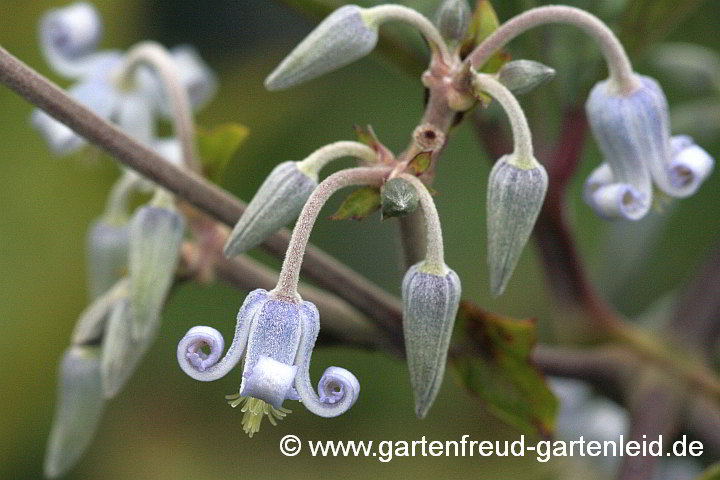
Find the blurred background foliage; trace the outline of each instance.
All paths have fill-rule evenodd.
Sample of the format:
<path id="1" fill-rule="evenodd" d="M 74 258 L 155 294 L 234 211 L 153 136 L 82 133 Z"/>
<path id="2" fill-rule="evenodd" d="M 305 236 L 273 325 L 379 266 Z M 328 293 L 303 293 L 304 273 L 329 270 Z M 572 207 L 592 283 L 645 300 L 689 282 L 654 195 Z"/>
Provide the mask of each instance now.
<path id="1" fill-rule="evenodd" d="M 281 437 L 292 432 L 304 440 L 415 440 L 426 434 L 429 440 L 456 440 L 466 433 L 476 440 L 516 439 L 519 434 L 488 415 L 449 375 L 428 419 L 416 420 L 404 361 L 381 354 L 337 347 L 318 349 L 314 355 L 313 379 L 328 365 L 342 365 L 355 373 L 363 386 L 360 400 L 350 412 L 336 419 L 318 419 L 296 403 L 293 414 L 276 428 L 266 425 L 251 441 L 241 432 L 240 413 L 226 406 L 223 395 L 237 391 L 240 372 L 213 383 L 192 382 L 175 364 L 175 346 L 186 330 L 197 323 L 217 326 L 229 339 L 237 309 L 246 294 L 221 286 L 181 285 L 166 308 L 161 336 L 123 393 L 110 403 L 93 446 L 68 479 L 287 478 L 305 476 L 356 478 L 451 478 L 514 479 L 603 478 L 602 470 L 587 459 L 563 459 L 542 465 L 529 458 L 397 458 L 386 464 L 371 458 L 313 458 L 305 451 L 293 458 L 282 457 L 277 446 Z M 267 0 L 123 0 L 94 1 L 106 23 L 105 47 L 126 48 L 145 38 L 166 44 L 193 43 L 218 75 L 221 87 L 214 101 L 196 119 L 205 128 L 231 120 L 246 125 L 251 133 L 225 175 L 224 186 L 247 201 L 274 165 L 283 160 L 299 159 L 328 142 L 353 138 L 352 124 L 371 124 L 383 142 L 397 152 L 403 149 L 423 110 L 423 89 L 419 81 L 378 54 L 293 90 L 271 94 L 262 88 L 263 78 L 314 25 L 312 18 Z M 86 303 L 84 241 L 88 224 L 101 213 L 107 191 L 118 171 L 112 162 L 92 149 L 72 158 L 54 158 L 29 124 L 30 105 L 0 87 L 0 183 L 0 318 L 4 364 L 0 372 L 0 392 L 5 408 L 0 421 L 0 479 L 40 479 L 43 454 L 53 412 L 57 360 L 66 347 L 73 324 Z M 599 163 L 597 148 L 590 142 L 571 189 L 571 218 L 582 253 L 602 291 L 627 315 L 637 316 L 657 299 L 685 284 L 720 234 L 720 179 L 714 174 L 697 194 L 636 225 L 609 224 L 595 217 L 581 199 L 581 185 L 591 168 Z M 462 278 L 465 296 L 486 308 L 519 318 L 536 316 L 542 339 L 552 341 L 550 301 L 533 247 L 523 257 L 504 297 L 491 299 L 486 280 L 484 198 L 489 162 L 468 121 L 455 130 L 440 165 L 435 186 L 447 249 L 446 260 Z M 559 122 L 559 112 L 571 102 L 582 102 L 595 78 L 603 72 L 595 47 L 569 27 L 547 27 L 528 34 L 510 45 L 513 57 L 539 60 L 558 69 L 556 80 L 521 99 L 531 116 L 537 145 L 551 141 Z M 380 222 L 376 216 L 362 222 L 319 222 L 312 241 L 397 295 L 401 278 L 394 221 Z M 694 7 L 668 38 L 720 49 L 720 10 L 716 3 L 621 0 L 578 0 L 565 2 L 594 11 L 616 26 L 628 21 L 627 4 L 672 4 L 661 17 L 680 15 L 684 4 Z M 0 44 L 42 73 L 51 74 L 39 53 L 36 25 L 44 11 L 67 2 L 0 0 Z M 694 90 L 668 81 L 645 48 L 635 55 L 636 70 L 656 76 L 665 86 L 671 105 L 710 101 Z M 541 3 L 531 0 L 494 1 L 500 19 Z M 420 54 L 424 52 L 420 38 L 398 25 L 383 27 Z M 703 147 L 720 160 L 720 137 L 711 131 Z M 404 1 L 431 16 L 436 0 Z M 623 35 L 629 39 L 638 32 L 625 27 Z M 336 198 L 327 209 L 328 216 L 342 199 Z M 280 262 L 253 251 L 274 266 Z"/>

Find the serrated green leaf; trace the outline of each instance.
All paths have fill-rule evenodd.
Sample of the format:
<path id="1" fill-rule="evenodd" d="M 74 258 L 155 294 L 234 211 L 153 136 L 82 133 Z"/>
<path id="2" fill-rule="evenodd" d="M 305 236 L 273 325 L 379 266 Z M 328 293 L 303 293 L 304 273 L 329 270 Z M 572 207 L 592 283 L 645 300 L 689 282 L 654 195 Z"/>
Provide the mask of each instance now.
<path id="1" fill-rule="evenodd" d="M 696 480 L 720 480 L 720 462 L 719 462 L 712 465 L 702 474 Z"/>
<path id="2" fill-rule="evenodd" d="M 224 174 L 225 169 L 243 142 L 249 134 L 249 130 L 245 127 L 236 123 L 226 123 L 209 129 L 197 128 L 196 138 L 198 151 L 204 172 L 208 179 L 216 183 L 220 183 Z"/>
<path id="3" fill-rule="evenodd" d="M 420 175 L 427 171 L 431 164 L 432 155 L 432 151 L 425 151 L 418 154 L 409 162 L 408 166 L 412 171 L 416 175 Z"/>
<path id="4" fill-rule="evenodd" d="M 373 187 L 363 187 L 354 191 L 347 196 L 337 211 L 330 218 L 333 220 L 343 220 L 347 219 L 362 220 L 380 208 L 381 202 L 380 189 Z"/>
<path id="5" fill-rule="evenodd" d="M 557 406 L 557 400 L 547 385 L 543 376 L 530 362 L 530 355 L 536 336 L 534 319 L 518 320 L 484 311 L 467 302 L 462 302 L 458 314 L 455 330 L 456 334 L 455 344 L 461 348 L 453 349 L 464 353 L 451 355 L 451 363 L 462 384 L 485 403 L 489 411 L 502 420 L 512 425 L 525 434 L 536 434 L 544 437 L 553 433 Z"/>

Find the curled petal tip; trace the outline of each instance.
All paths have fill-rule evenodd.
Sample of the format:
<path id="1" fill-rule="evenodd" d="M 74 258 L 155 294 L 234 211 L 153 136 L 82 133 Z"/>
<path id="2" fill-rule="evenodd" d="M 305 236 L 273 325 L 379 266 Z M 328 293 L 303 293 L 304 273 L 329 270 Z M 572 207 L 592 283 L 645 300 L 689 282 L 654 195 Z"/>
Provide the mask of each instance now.
<path id="1" fill-rule="evenodd" d="M 703 149 L 695 144 L 689 136 L 672 136 L 671 141 L 672 158 L 668 166 L 668 173 L 670 182 L 676 189 L 679 195 L 684 197 L 694 194 L 700 186 L 710 174 L 714 167 L 714 159 Z"/>
<path id="2" fill-rule="evenodd" d="M 638 220 L 646 215 L 651 206 L 650 198 L 630 185 L 624 184 L 609 184 L 596 189 L 592 194 L 592 198 L 591 205 L 595 210 L 598 215 L 608 219 L 614 219 L 623 218 L 629 220 Z"/>
<path id="3" fill-rule="evenodd" d="M 356 377 L 349 371 L 340 367 L 331 366 L 326 369 L 321 378 L 318 384 L 318 389 L 320 400 L 324 403 L 333 404 L 341 400 L 346 395 L 350 395 L 352 398 L 351 406 L 355 404 L 359 395 L 360 389 L 360 384 Z"/>

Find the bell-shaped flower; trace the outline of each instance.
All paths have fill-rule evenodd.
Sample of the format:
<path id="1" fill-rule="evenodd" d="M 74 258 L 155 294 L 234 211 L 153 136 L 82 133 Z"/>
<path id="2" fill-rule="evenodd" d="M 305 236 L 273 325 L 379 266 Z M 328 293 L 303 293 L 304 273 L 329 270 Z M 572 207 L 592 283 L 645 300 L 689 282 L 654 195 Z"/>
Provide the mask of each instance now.
<path id="1" fill-rule="evenodd" d="M 652 184 L 671 197 L 686 197 L 694 193 L 711 172 L 714 163 L 711 157 L 685 136 L 679 140 L 671 140 L 667 100 L 660 86 L 652 78 L 635 74 L 639 87 L 628 93 L 621 93 L 613 89 L 612 84 L 608 81 L 599 82 L 592 90 L 586 104 L 586 110 L 593 134 L 605 158 L 605 163 L 595 169 L 586 182 L 585 193 L 586 201 L 603 217 L 637 220 L 646 214 L 652 203 Z"/>
<path id="2" fill-rule="evenodd" d="M 432 405 L 439 390 L 444 376 L 447 354 L 461 295 L 461 284 L 458 275 L 446 266 L 444 272 L 427 271 L 424 261 L 411 267 L 404 276 L 402 287 L 403 311 L 403 326 L 410 379 L 414 394 L 416 414 L 420 418 L 424 418 Z"/>
<path id="3" fill-rule="evenodd" d="M 318 183 L 316 175 L 310 175 L 299 167 L 299 162 L 293 161 L 287 161 L 281 163 L 274 168 L 262 184 L 233 229 L 224 248 L 224 254 L 228 257 L 238 255 L 257 246 L 266 240 L 269 236 L 295 219 L 300 213 L 305 203 Z"/>
<path id="4" fill-rule="evenodd" d="M 59 74 L 77 81 L 68 91 L 71 96 L 101 117 L 118 123 L 123 130 L 140 141 L 149 142 L 154 136 L 154 119 L 159 115 L 168 115 L 170 111 L 169 101 L 159 80 L 149 69 L 142 67 L 135 71 L 133 89 L 126 89 L 116 83 L 115 75 L 123 66 L 126 56 L 122 51 L 96 51 L 97 44 L 102 36 L 103 31 L 102 20 L 92 5 L 81 2 L 49 11 L 40 22 L 40 35 L 43 54 L 52 68 Z M 182 46 L 172 49 L 170 53 L 183 86 L 187 89 L 193 107 L 200 108 L 214 94 L 216 81 L 213 74 L 191 47 Z M 66 126 L 40 110 L 34 110 L 31 120 L 32 124 L 46 139 L 52 150 L 58 154 L 68 154 L 85 145 L 85 141 Z"/>
<path id="5" fill-rule="evenodd" d="M 313 390 L 309 374 L 311 355 L 319 330 L 319 314 L 313 303 L 306 301 L 290 301 L 283 298 L 275 298 L 273 292 L 259 289 L 249 294 L 239 311 L 234 338 L 226 354 L 221 358 L 224 347 L 223 336 L 214 328 L 203 326 L 192 327 L 178 344 L 177 356 L 180 367 L 192 378 L 202 381 L 211 381 L 223 377 L 244 358 L 242 381 L 238 393 L 226 397 L 233 408 L 242 405 L 244 431 L 251 436 L 259 430 L 263 415 L 274 425 L 291 412 L 282 406 L 285 400 L 300 400 L 311 412 L 324 417 L 334 417 L 347 411 L 355 402 L 359 394 L 359 383 L 352 373 L 338 367 L 329 367 L 320 380 L 317 393 Z"/>

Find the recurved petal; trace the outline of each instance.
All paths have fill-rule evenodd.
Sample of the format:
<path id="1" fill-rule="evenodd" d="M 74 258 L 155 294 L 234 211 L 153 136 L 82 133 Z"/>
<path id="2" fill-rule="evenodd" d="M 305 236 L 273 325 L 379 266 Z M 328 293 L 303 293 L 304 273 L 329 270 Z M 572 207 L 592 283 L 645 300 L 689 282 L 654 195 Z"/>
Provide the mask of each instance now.
<path id="1" fill-rule="evenodd" d="M 355 5 L 346 5 L 336 10 L 318 25 L 281 63 L 265 80 L 265 85 L 268 90 L 279 90 L 288 88 L 315 78 L 344 66 L 366 55 L 375 48 L 378 38 L 377 27 L 368 23 L 363 14 L 363 9 Z"/>
<path id="2" fill-rule="evenodd" d="M 703 149 L 694 143 L 690 137 L 682 135 L 671 137 L 671 144 L 672 156 L 668 168 L 668 173 L 670 182 L 675 189 L 677 196 L 685 197 L 694 194 L 695 192 L 710 174 L 714 167 L 714 159 Z"/>
<path id="3" fill-rule="evenodd" d="M 651 202 L 647 195 L 639 191 L 629 184 L 623 184 L 615 183 L 600 187 L 593 192 L 590 203 L 598 215 L 607 219 L 617 219 L 621 218 L 629 220 L 638 220 L 646 215 L 651 205 Z"/>

